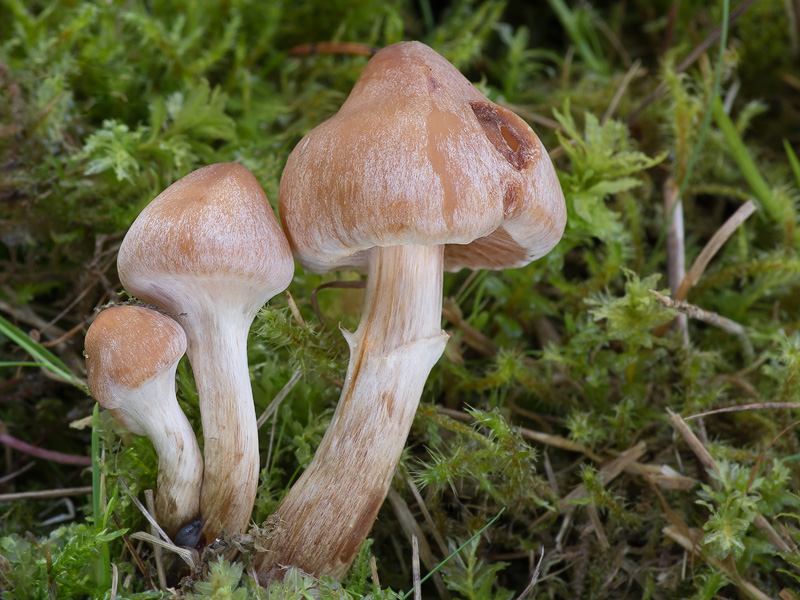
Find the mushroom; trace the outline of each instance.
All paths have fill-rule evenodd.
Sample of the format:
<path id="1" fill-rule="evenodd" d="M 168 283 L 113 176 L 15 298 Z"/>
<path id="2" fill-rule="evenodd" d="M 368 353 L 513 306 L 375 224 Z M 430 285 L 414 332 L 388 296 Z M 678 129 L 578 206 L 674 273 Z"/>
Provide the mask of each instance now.
<path id="1" fill-rule="evenodd" d="M 232 162 L 206 166 L 183 177 L 157 196 L 139 215 L 124 238 L 118 256 L 118 270 L 126 291 L 175 315 L 187 334 L 187 352 L 197 385 L 204 440 L 205 475 L 199 504 L 203 527 L 198 546 L 213 542 L 224 530 L 231 535 L 247 530 L 258 485 L 259 459 L 258 435 L 246 351 L 247 334 L 255 314 L 270 298 L 287 287 L 292 278 L 294 266 L 289 246 L 259 183 L 248 169 Z"/>
<path id="2" fill-rule="evenodd" d="M 342 579 L 370 530 L 388 490 L 429 372 L 443 351 L 448 336 L 441 330 L 442 272 L 466 267 L 498 269 L 522 266 L 550 251 L 562 236 L 566 219 L 565 200 L 552 164 L 537 136 L 519 116 L 489 101 L 440 55 L 419 42 L 405 42 L 383 48 L 369 61 L 339 113 L 307 134 L 291 153 L 279 185 L 279 213 L 297 261 L 313 272 L 346 268 L 367 269 L 366 290 L 361 320 L 355 333 L 344 332 L 351 354 L 343 389 L 331 423 L 311 463 L 277 508 L 283 530 L 256 562 L 261 584 L 282 576 L 280 565 L 292 565 L 316 574 Z"/>
<path id="3" fill-rule="evenodd" d="M 90 389 L 97 402 L 107 409 L 118 422 L 135 434 L 145 435 L 151 440 L 159 459 L 157 481 L 156 518 L 171 538 L 184 527 L 192 523 L 198 516 L 203 467 L 202 458 L 193 430 L 178 404 L 175 391 L 175 375 L 178 363 L 186 350 L 186 337 L 180 325 L 166 315 L 142 306 L 125 305 L 108 308 L 99 313 L 87 331 L 85 342 L 86 365 Z"/>

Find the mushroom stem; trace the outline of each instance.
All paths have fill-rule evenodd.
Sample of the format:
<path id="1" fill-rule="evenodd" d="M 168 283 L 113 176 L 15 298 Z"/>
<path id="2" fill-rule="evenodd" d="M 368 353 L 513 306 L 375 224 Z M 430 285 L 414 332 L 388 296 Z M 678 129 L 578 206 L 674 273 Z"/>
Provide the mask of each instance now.
<path id="1" fill-rule="evenodd" d="M 129 393 L 127 399 L 132 408 L 126 413 L 137 422 L 150 440 L 159 459 L 157 477 L 156 518 L 170 536 L 175 536 L 181 528 L 198 516 L 198 490 L 201 485 L 203 460 L 191 426 L 176 402 L 152 402 L 153 398 L 175 398 L 175 367 L 163 376 L 154 380 L 151 388 L 135 390 Z M 111 410 L 112 416 L 117 411 Z"/>
<path id="2" fill-rule="evenodd" d="M 258 556 L 255 567 L 262 585 L 283 576 L 279 565 L 292 565 L 317 575 L 330 575 L 340 580 L 344 576 L 370 531 L 388 491 L 414 417 L 423 388 L 431 369 L 443 352 L 448 336 L 441 329 L 443 246 L 430 247 L 409 245 L 370 249 L 366 291 L 361 321 L 355 333 L 343 332 L 349 344 L 351 357 L 342 393 L 331 423 L 312 461 L 277 509 L 282 525 L 281 532 L 273 541 L 269 551 Z"/>
<path id="3" fill-rule="evenodd" d="M 198 543 L 202 546 L 212 543 L 224 529 L 229 533 L 239 533 L 247 530 L 258 485 L 259 457 L 257 422 L 253 400 L 246 350 L 247 334 L 253 315 L 245 315 L 230 306 L 230 310 L 204 311 L 203 320 L 177 317 L 187 332 L 187 351 L 192 367 L 198 391 L 204 439 L 204 454 L 206 467 L 200 498 L 200 508 L 203 524 L 202 536 Z"/>

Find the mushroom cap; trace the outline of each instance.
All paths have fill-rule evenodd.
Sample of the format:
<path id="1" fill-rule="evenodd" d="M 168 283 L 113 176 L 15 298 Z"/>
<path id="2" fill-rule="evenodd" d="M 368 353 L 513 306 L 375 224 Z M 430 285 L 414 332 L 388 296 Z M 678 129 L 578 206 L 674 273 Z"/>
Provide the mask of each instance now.
<path id="1" fill-rule="evenodd" d="M 401 42 L 382 49 L 370 60 L 338 113 L 306 135 L 291 153 L 279 185 L 279 212 L 297 261 L 316 273 L 338 268 L 365 268 L 368 248 L 413 244 L 445 246 L 445 269 L 519 267 L 549 252 L 562 236 L 566 220 L 564 197 L 550 159 L 533 130 L 514 113 L 489 101 L 448 61 L 421 42 Z"/>
<path id="2" fill-rule="evenodd" d="M 247 168 L 235 163 L 218 163 L 198 169 L 172 184 L 145 207 L 128 231 L 119 251 L 118 270 L 124 286 L 139 298 L 176 314 L 184 311 L 186 299 L 201 288 L 210 296 L 223 296 L 251 304 L 244 312 L 254 311 L 291 282 L 294 266 L 290 249 L 260 184 Z M 190 289 L 174 289 L 179 282 L 187 283 Z"/>
<path id="3" fill-rule="evenodd" d="M 186 350 L 187 344 L 185 333 L 179 324 L 169 317 L 155 310 L 139 306 L 124 305 L 111 307 L 99 313 L 87 331 L 85 342 L 85 349 L 88 383 L 94 397 L 105 408 L 123 425 L 137 435 L 145 435 L 144 429 L 124 412 L 126 404 L 126 392 L 141 389 L 154 379 L 174 368 Z"/>

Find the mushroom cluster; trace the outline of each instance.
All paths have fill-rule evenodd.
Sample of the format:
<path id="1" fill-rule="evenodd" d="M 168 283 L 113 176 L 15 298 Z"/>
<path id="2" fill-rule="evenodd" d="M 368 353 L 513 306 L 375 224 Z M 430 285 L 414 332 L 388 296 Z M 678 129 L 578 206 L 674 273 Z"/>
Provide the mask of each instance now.
<path id="1" fill-rule="evenodd" d="M 422 43 L 404 42 L 381 49 L 369 62 L 338 113 L 303 137 L 289 157 L 279 187 L 279 208 L 285 237 L 252 173 L 237 164 L 211 165 L 184 177 L 159 195 L 138 217 L 121 246 L 118 263 L 121 279 L 127 291 L 171 314 L 185 332 L 187 353 L 197 382 L 204 438 L 203 484 L 191 483 L 198 504 L 186 507 L 181 518 L 160 517 L 174 529 L 195 510 L 203 530 L 197 546 L 209 543 L 224 530 L 230 533 L 245 531 L 255 498 L 259 461 L 257 430 L 247 367 L 246 344 L 248 329 L 257 310 L 292 280 L 293 258 L 313 273 L 345 268 L 367 271 L 366 290 L 361 320 L 355 332 L 343 331 L 350 348 L 350 361 L 339 403 L 315 457 L 276 509 L 282 527 L 267 551 L 256 555 L 255 568 L 261 585 L 282 577 L 285 565 L 342 579 L 372 527 L 389 488 L 430 370 L 441 356 L 448 338 L 441 326 L 443 272 L 469 267 L 497 269 L 523 266 L 551 251 L 563 233 L 566 217 L 563 193 L 546 151 L 531 128 L 514 113 L 491 102 L 445 59 Z M 115 398 L 107 403 L 104 384 L 92 384 L 93 394 L 133 431 L 157 435 L 132 417 L 148 411 L 140 399 L 126 408 L 124 397 L 142 398 L 128 389 L 156 375 L 113 386 Z M 138 352 L 158 354 L 160 390 L 151 398 L 173 398 L 168 389 L 176 355 L 130 343 L 131 357 L 115 359 L 132 365 Z M 171 497 L 174 481 L 159 476 L 159 496 Z M 114 349 L 130 344 L 98 328 L 96 337 L 107 337 Z M 173 459 L 156 447 L 166 471 Z M 184 448 L 195 439 L 183 429 Z"/>

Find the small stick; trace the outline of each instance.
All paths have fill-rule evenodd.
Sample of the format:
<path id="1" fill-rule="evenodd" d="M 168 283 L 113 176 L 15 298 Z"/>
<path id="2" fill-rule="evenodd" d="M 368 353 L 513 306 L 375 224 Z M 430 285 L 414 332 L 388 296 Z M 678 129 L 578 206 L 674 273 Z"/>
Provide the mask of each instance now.
<path id="1" fill-rule="evenodd" d="M 711 565 L 720 571 L 751 597 L 760 600 L 772 600 L 772 598 L 761 591 L 751 583 L 743 579 L 734 571 L 728 567 L 722 562 L 711 556 L 707 556 L 703 554 L 702 549 L 696 541 L 691 539 L 679 531 L 673 525 L 662 528 L 662 532 L 668 537 L 693 554 L 700 554 Z"/>
<path id="2" fill-rule="evenodd" d="M 118 585 L 119 581 L 119 571 L 117 565 L 111 562 L 112 572 L 112 583 L 110 593 L 110 598 L 115 598 L 117 594 Z"/>
<path id="3" fill-rule="evenodd" d="M 292 390 L 303 374 L 299 368 L 274 398 L 259 418 L 257 422 L 257 428 L 260 429 L 266 421 L 277 409 L 281 403 L 288 395 Z"/>
<path id="4" fill-rule="evenodd" d="M 746 339 L 746 329 L 740 324 L 730 319 L 721 316 L 713 312 L 702 309 L 685 301 L 677 300 L 667 297 L 654 290 L 649 290 L 659 303 L 666 307 L 677 310 L 687 316 L 710 324 L 738 337 Z"/>
<path id="5" fill-rule="evenodd" d="M 335 281 L 324 283 L 314 289 L 310 295 L 310 303 L 323 329 L 327 329 L 326 327 L 325 320 L 320 310 L 317 298 L 318 291 L 329 288 L 350 289 L 366 289 L 366 282 L 362 280 L 352 280 L 350 281 Z"/>
<path id="6" fill-rule="evenodd" d="M 414 600 L 422 600 L 421 592 L 420 571 L 420 561 L 417 537 L 412 535 L 412 574 L 413 580 Z"/>
<path id="7" fill-rule="evenodd" d="M 544 546 L 542 546 L 541 555 L 531 576 L 530 582 L 517 598 L 517 600 L 522 600 L 533 590 L 537 583 L 539 578 L 540 570 L 544 557 Z M 531 560 L 533 557 L 531 555 Z"/>
<path id="8" fill-rule="evenodd" d="M 752 201 L 748 200 L 718 229 L 697 257 L 681 283 L 674 297 L 678 300 L 685 300 L 691 288 L 698 282 L 709 262 L 739 226 L 757 209 Z"/>
<path id="9" fill-rule="evenodd" d="M 36 462 L 29 462 L 17 470 L 6 475 L 0 478 L 0 485 L 3 485 L 9 481 L 29 470 L 35 466 Z"/>
<path id="10" fill-rule="evenodd" d="M 140 570 L 142 571 L 149 589 L 154 590 L 156 589 L 155 585 L 150 576 L 141 558 L 133 546 L 128 536 L 124 532 L 121 536 L 126 546 L 131 553 Z M 111 516 L 115 524 L 119 530 L 123 529 L 116 515 L 112 512 Z M 114 598 L 113 593 L 111 598 Z"/>
<path id="11" fill-rule="evenodd" d="M 137 497 L 133 495 L 127 483 L 124 478 L 120 476 L 119 481 L 123 488 L 127 493 L 133 503 L 143 514 L 150 524 L 165 541 L 174 546 L 175 544 L 167 534 L 163 530 L 151 514 L 141 503 Z"/>
<path id="12" fill-rule="evenodd" d="M 664 210 L 666 215 L 670 215 L 666 236 L 666 241 L 668 284 L 674 296 L 685 276 L 685 252 L 683 206 L 678 197 L 678 187 L 672 178 L 668 178 L 663 187 Z M 678 327 L 682 334 L 685 346 L 689 343 L 688 334 L 688 317 L 682 314 L 677 319 Z"/>
<path id="13" fill-rule="evenodd" d="M 689 420 L 699 418 L 715 414 L 730 412 L 734 412 L 759 409 L 772 408 L 783 408 L 796 409 L 800 408 L 800 403 L 786 402 L 766 402 L 764 403 L 760 403 L 750 404 L 720 408 L 689 416 L 682 418 L 685 420 Z"/>
<path id="14" fill-rule="evenodd" d="M 722 26 L 720 25 L 713 30 L 709 36 L 694 49 L 675 69 L 675 73 L 681 73 L 687 69 L 715 43 L 720 38 L 722 31 Z M 665 92 L 669 87 L 663 82 L 652 91 L 632 113 L 628 119 L 628 124 L 631 125 L 635 123 L 640 115 L 646 107 Z M 731 11 L 728 20 L 729 27 L 757 0 L 743 0 L 738 6 Z"/>
<path id="15" fill-rule="evenodd" d="M 410 476 L 406 476 L 406 481 L 422 513 L 423 517 L 428 525 L 435 540 L 441 551 L 443 556 L 447 556 L 449 551 L 440 533 L 436 527 L 434 522 L 425 504 L 423 499 Z"/>
<path id="16" fill-rule="evenodd" d="M 376 559 L 374 555 L 370 557 L 370 565 L 372 581 L 376 588 L 380 589 L 380 582 L 377 569 Z"/>
<path id="17" fill-rule="evenodd" d="M 156 564 L 157 574 L 159 582 L 159 588 L 163 590 L 166 589 L 166 579 L 163 562 L 161 547 L 157 545 L 153 545 L 154 557 Z M 144 491 L 148 511 L 152 514 L 156 514 L 155 510 L 154 495 L 152 489 L 148 489 Z M 152 525 L 150 528 L 150 533 L 155 536 L 156 532 Z"/>
<path id="18" fill-rule="evenodd" d="M 716 462 L 705 447 L 688 426 L 681 416 L 667 409 L 670 422 L 673 426 L 681 435 L 705 468 L 710 471 L 719 472 L 719 468 Z M 754 518 L 754 523 L 761 531 L 765 533 L 771 544 L 780 552 L 788 551 L 789 546 L 774 529 L 764 515 L 759 514 Z"/>
<path id="19" fill-rule="evenodd" d="M 286 294 L 287 303 L 293 316 L 300 326 L 304 328 L 304 329 L 308 327 L 302 316 L 290 292 L 287 289 Z"/>
<path id="20" fill-rule="evenodd" d="M 5 433 L 0 433 L 0 442 L 18 451 L 41 459 L 64 464 L 68 464 L 80 466 L 91 466 L 91 457 L 74 455 L 43 449 L 25 442 Z"/>
<path id="21" fill-rule="evenodd" d="M 611 547 L 605 534 L 604 529 L 595 505 L 593 504 L 587 504 L 587 513 L 590 519 L 592 526 L 602 549 L 607 550 Z"/>
<path id="22" fill-rule="evenodd" d="M 641 65 L 641 62 L 638 58 L 631 66 L 624 76 L 622 81 L 617 89 L 600 122 L 601 125 L 605 124 L 613 115 L 618 105 L 625 93 L 631 81 L 637 74 Z"/>
<path id="23" fill-rule="evenodd" d="M 757 208 L 752 201 L 747 201 L 717 230 L 701 251 L 684 277 L 678 288 L 672 295 L 675 300 L 682 301 L 686 299 L 692 287 L 698 282 L 712 258 L 734 232 Z M 655 335 L 660 337 L 665 334 L 670 324 L 666 323 L 655 330 Z"/>
<path id="24" fill-rule="evenodd" d="M 91 494 L 93 490 L 92 486 L 57 489 L 39 491 L 12 493 L 0 495 L 0 502 L 10 502 L 22 500 L 34 500 L 52 498 L 58 498 L 68 496 Z"/>

